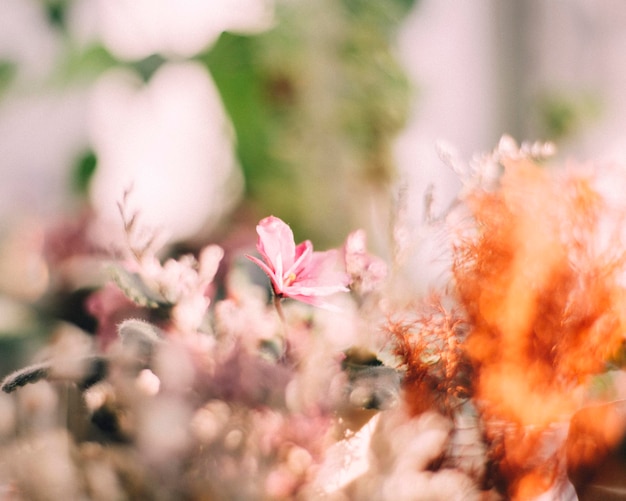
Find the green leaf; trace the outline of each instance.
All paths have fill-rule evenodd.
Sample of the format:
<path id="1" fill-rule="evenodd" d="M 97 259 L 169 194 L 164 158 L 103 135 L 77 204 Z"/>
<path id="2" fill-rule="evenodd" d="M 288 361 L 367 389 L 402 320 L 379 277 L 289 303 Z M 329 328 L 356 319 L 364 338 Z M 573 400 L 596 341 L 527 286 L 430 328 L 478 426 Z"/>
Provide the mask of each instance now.
<path id="1" fill-rule="evenodd" d="M 78 158 L 72 170 L 72 187 L 74 192 L 82 196 L 86 196 L 89 188 L 90 182 L 96 172 L 97 164 L 97 158 L 95 154 L 91 149 Z"/>
<path id="2" fill-rule="evenodd" d="M 139 274 L 130 272 L 120 266 L 114 266 L 112 269 L 113 278 L 115 282 L 122 291 L 130 300 L 143 307 L 156 308 L 169 305 L 168 301 L 158 292 L 149 287 Z"/>
<path id="3" fill-rule="evenodd" d="M 12 61 L 4 59 L 0 59 L 0 93 L 7 89 L 12 82 L 17 72 L 17 65 Z"/>

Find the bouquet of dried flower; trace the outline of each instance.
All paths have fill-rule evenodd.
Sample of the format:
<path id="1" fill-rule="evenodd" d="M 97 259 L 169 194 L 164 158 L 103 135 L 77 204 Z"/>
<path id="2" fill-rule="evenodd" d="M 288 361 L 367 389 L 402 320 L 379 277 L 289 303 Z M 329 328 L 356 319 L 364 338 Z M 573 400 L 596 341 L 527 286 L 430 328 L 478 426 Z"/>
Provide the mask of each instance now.
<path id="1" fill-rule="evenodd" d="M 140 214 L 128 214 L 126 199 L 120 205 L 128 246 L 109 266 L 113 281 L 90 294 L 87 306 L 99 322 L 96 339 L 64 326 L 35 363 L 6 377 L 1 388 L 12 396 L 0 398 L 0 489 L 5 499 L 249 500 L 308 499 L 350 500 L 489 499 L 575 499 L 619 489 L 599 473 L 610 459 L 619 471 L 626 419 L 622 410 L 620 372 L 626 328 L 626 205 L 620 200 L 619 187 L 626 186 L 626 176 L 617 166 L 556 168 L 545 163 L 546 145 L 515 146 L 505 137 L 496 150 L 459 170 L 465 188 L 447 211 L 428 221 L 448 244 L 441 253 L 448 269 L 445 284 L 424 297 L 410 293 L 400 258 L 387 261 L 368 253 L 364 231 L 351 233 L 341 248 L 318 253 L 309 240 L 296 245 L 290 226 L 273 215 L 258 222 L 257 256 L 240 253 L 224 258 L 223 248 L 211 244 L 193 255 L 159 259 L 156 233 L 140 226 Z"/>

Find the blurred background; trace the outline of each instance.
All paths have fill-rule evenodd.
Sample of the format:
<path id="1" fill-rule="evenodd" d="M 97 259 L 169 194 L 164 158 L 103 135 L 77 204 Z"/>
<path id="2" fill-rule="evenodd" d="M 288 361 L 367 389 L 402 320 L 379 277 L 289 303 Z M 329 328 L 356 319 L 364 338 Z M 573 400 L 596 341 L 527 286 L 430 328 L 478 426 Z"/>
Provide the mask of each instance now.
<path id="1" fill-rule="evenodd" d="M 85 308 L 85 300 L 103 281 L 97 261 L 114 253 L 122 228 L 117 202 L 130 189 L 129 202 L 146 223 L 165 232 L 174 252 L 191 251 L 211 241 L 230 249 L 254 246 L 254 224 L 271 213 L 290 223 L 298 241 L 309 237 L 318 249 L 341 245 L 348 232 L 365 227 L 374 252 L 388 253 L 389 225 L 397 193 L 402 190 L 407 217 L 416 227 L 424 217 L 424 198 L 432 196 L 434 210 L 443 210 L 459 189 L 459 181 L 440 157 L 441 149 L 467 163 L 474 154 L 491 150 L 505 133 L 519 141 L 554 140 L 560 158 L 622 160 L 625 154 L 621 133 L 626 125 L 626 5 L 617 0 L 527 0 L 464 2 L 449 0 L 93 0 L 0 0 L 0 349 L 0 376 L 22 364 L 41 340 L 51 334 L 60 320 L 93 333 L 96 322 Z M 414 261 L 414 281 L 425 280 L 421 265 L 440 250 L 433 244 Z"/>

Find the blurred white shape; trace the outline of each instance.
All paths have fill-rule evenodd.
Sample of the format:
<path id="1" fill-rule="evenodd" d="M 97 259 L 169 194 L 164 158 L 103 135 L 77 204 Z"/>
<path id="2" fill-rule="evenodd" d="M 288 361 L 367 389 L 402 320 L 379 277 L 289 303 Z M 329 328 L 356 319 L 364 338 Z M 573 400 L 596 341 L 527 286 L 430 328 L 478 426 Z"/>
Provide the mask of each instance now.
<path id="1" fill-rule="evenodd" d="M 88 142 L 84 130 L 85 92 L 80 88 L 62 90 L 45 88 L 45 80 L 52 75 L 63 54 L 63 41 L 61 33 L 50 24 L 40 2 L 29 0 L 20 1 L 0 0 L 0 63 L 8 64 L 10 78 L 0 100 L 0 171 L 3 175 L 0 190 L 0 221 L 9 221 L 21 216 L 42 216 L 57 212 L 63 207 L 69 186 L 69 169 Z"/>
<path id="2" fill-rule="evenodd" d="M 210 226 L 236 202 L 241 192 L 242 178 L 235 160 L 232 129 L 214 85 L 204 68 L 196 63 L 166 63 L 153 76 L 147 85 L 143 85 L 134 74 L 123 70 L 113 70 L 101 78 L 94 88 L 90 110 L 90 133 L 98 161 L 98 167 L 91 186 L 91 200 L 102 222 L 120 225 L 121 221 L 117 206 L 125 190 L 132 188 L 130 211 L 140 211 L 143 223 L 166 232 L 174 240 L 187 238 Z"/>
<path id="3" fill-rule="evenodd" d="M 325 494 L 334 494 L 368 471 L 370 467 L 370 444 L 381 414 L 377 414 L 359 430 L 349 437 L 339 441 L 329 447 L 325 455 L 324 461 L 318 471 L 315 483 Z"/>
<path id="4" fill-rule="evenodd" d="M 58 61 L 62 46 L 62 37 L 46 19 L 45 11 L 39 1 L 23 0 L 16 2 L 12 0 L 0 0 L 0 60 L 7 60 L 18 65 L 17 72 L 18 78 L 27 80 L 47 76 Z"/>
<path id="5" fill-rule="evenodd" d="M 87 135 L 85 131 L 87 94 L 84 90 L 75 88 L 62 92 L 51 92 L 29 95 L 18 95 L 12 92 L 7 94 L 0 104 L 0 169 L 2 173 L 2 184 L 0 188 L 0 219 L 9 219 L 21 214 L 44 216 L 58 212 L 67 202 L 66 198 L 70 185 L 69 169 L 81 152 L 87 148 Z"/>
<path id="6" fill-rule="evenodd" d="M 223 31 L 254 32 L 262 31 L 270 27 L 273 21 L 273 0 L 98 0 L 97 7 L 98 30 L 105 46 L 121 59 L 140 59 L 156 53 L 168 56 L 189 57 L 201 51 L 214 42 Z"/>
<path id="7" fill-rule="evenodd" d="M 497 112 L 495 100 L 497 86 L 496 53 L 493 47 L 493 2 L 465 3 L 452 0 L 421 0 L 406 19 L 398 37 L 399 57 L 417 91 L 414 104 L 407 125 L 396 141 L 394 152 L 406 191 L 404 195 L 401 226 L 404 243 L 410 242 L 411 246 L 403 249 L 409 258 L 405 265 L 407 279 L 418 292 L 424 292 L 442 279 L 441 274 L 447 264 L 441 257 L 447 246 L 438 230 L 423 223 L 430 210 L 435 217 L 443 213 L 457 194 L 460 187 L 458 176 L 441 158 L 436 146 L 444 141 L 454 146 L 459 152 L 447 151 L 452 156 L 464 160 L 477 151 L 491 150 L 497 136 L 494 131 Z"/>
<path id="8" fill-rule="evenodd" d="M 406 19 L 398 40 L 400 58 L 417 91 L 415 105 L 407 126 L 399 138 L 395 152 L 401 170 L 410 186 L 422 192 L 430 184 L 436 185 L 435 202 L 440 210 L 457 192 L 459 185 L 453 172 L 438 158 L 436 143 L 443 140 L 458 148 L 462 159 L 477 151 L 490 150 L 493 146 L 496 111 L 494 99 L 496 87 L 495 51 L 491 49 L 493 14 L 490 2 L 471 5 L 450 0 L 422 0 Z M 413 196 L 410 201 L 417 206 L 409 208 L 409 212 L 420 218 L 423 212 L 421 196 Z"/>
<path id="9" fill-rule="evenodd" d="M 601 3 L 590 0 L 573 0 L 569 2 L 529 2 L 534 31 L 527 34 L 527 41 L 534 66 L 527 85 L 535 94 L 544 91 L 555 93 L 578 95 L 582 93 L 591 96 L 599 106 L 599 115 L 583 117 L 580 129 L 559 144 L 559 150 L 564 158 L 571 156 L 616 159 L 622 163 L 626 158 L 626 150 L 623 131 L 626 126 L 626 96 L 624 89 L 626 82 L 626 32 L 623 27 L 626 20 L 626 4 L 617 0 L 607 0 Z"/>
<path id="10" fill-rule="evenodd" d="M 160 388 L 160 380 L 151 370 L 147 369 L 143 369 L 139 374 L 135 382 L 137 388 L 145 394 L 148 395 L 156 395 Z"/>

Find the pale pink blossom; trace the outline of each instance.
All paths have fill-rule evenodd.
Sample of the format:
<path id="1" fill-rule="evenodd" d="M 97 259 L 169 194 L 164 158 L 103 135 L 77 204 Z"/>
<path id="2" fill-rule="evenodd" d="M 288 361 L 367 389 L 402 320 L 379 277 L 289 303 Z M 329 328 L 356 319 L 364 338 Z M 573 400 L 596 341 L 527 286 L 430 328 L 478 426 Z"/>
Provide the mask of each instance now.
<path id="1" fill-rule="evenodd" d="M 321 298 L 340 292 L 348 291 L 349 277 L 339 265 L 340 261 L 340 254 L 335 250 L 314 253 L 312 243 L 308 240 L 296 245 L 294 239 L 293 232 L 287 224 L 277 217 L 269 216 L 260 221 L 257 227 L 258 238 L 257 249 L 263 260 L 250 256 L 246 256 L 257 264 L 270 278 L 275 297 L 289 297 L 310 304 L 318 306 L 329 306 L 329 303 Z"/>
<path id="2" fill-rule="evenodd" d="M 364 230 L 358 230 L 353 232 L 347 237 L 344 248 L 346 268 L 347 272 L 351 278 L 354 289 L 363 294 L 370 292 L 376 289 L 383 283 L 387 276 L 387 266 L 384 260 L 368 253 L 366 243 L 366 234 Z"/>

